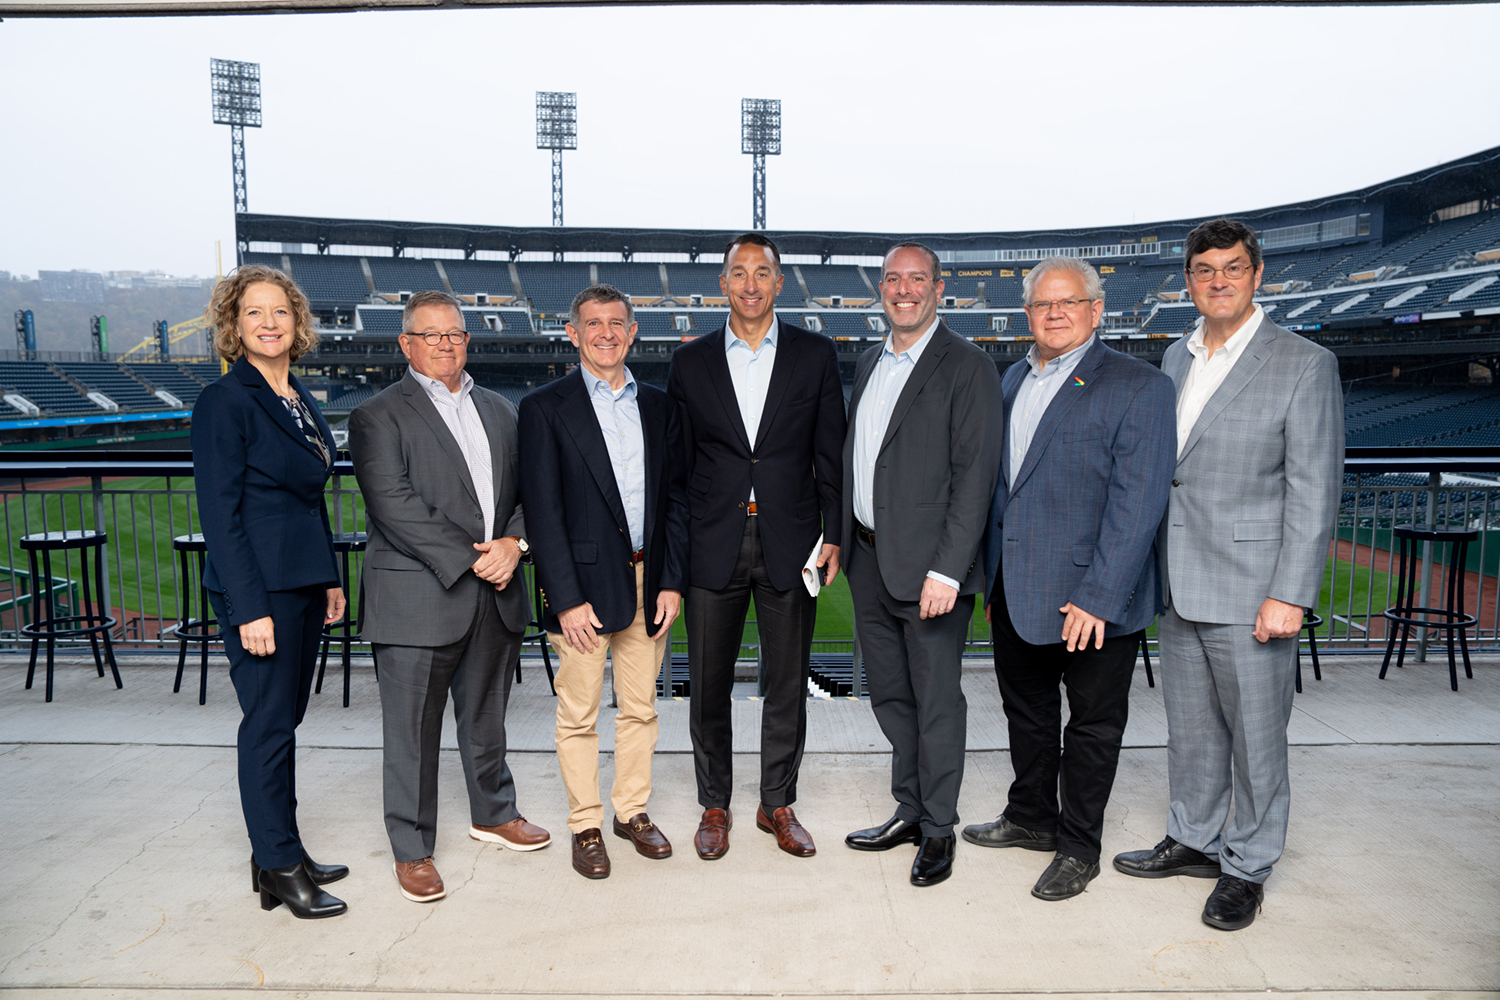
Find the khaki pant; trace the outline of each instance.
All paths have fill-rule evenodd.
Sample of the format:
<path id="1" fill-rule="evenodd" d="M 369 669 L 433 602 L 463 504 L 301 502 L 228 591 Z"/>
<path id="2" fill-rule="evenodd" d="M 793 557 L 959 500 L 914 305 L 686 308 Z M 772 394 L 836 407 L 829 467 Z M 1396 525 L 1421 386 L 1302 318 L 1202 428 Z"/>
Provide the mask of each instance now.
<path id="1" fill-rule="evenodd" d="M 558 759 L 570 806 L 568 828 L 575 833 L 604 826 L 599 784 L 597 720 L 601 698 L 606 652 L 613 661 L 613 687 L 618 704 L 615 726 L 615 776 L 611 798 L 615 816 L 623 822 L 646 810 L 651 788 L 651 766 L 658 733 L 657 715 L 654 707 L 655 685 L 669 636 L 665 629 L 655 640 L 648 636 L 643 596 L 643 565 L 635 567 L 638 611 L 632 623 L 623 631 L 599 636 L 599 644 L 591 654 L 569 646 L 560 634 L 547 635 L 560 661 L 554 683 L 557 696 L 556 746 Z"/>

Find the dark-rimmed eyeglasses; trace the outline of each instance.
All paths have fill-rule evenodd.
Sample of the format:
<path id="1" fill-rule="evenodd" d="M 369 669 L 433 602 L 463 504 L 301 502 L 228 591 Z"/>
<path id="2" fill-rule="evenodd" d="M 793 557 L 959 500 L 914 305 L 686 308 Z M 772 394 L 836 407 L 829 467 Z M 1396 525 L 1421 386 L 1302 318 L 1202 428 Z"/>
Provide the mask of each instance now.
<path id="1" fill-rule="evenodd" d="M 464 344 L 470 335 L 465 331 L 449 331 L 445 332 L 431 331 L 411 332 L 403 335 L 423 340 L 429 346 L 437 346 L 445 340 L 454 345 Z"/>

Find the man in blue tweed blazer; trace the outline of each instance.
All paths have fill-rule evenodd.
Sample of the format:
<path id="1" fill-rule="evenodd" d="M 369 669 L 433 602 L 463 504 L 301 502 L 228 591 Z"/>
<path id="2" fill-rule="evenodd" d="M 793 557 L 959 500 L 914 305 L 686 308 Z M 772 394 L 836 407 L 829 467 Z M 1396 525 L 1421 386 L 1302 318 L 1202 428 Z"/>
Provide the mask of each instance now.
<path id="1" fill-rule="evenodd" d="M 1168 500 L 1176 452 L 1173 382 L 1151 365 L 1108 348 L 1093 334 L 1104 310 L 1102 282 L 1093 267 L 1079 258 L 1045 258 L 1024 277 L 1023 292 L 1034 344 L 1025 362 L 1012 365 L 1002 378 L 1007 435 L 985 543 L 986 614 L 991 623 L 997 676 L 1007 718 L 1014 779 L 1004 812 L 993 822 L 965 827 L 963 838 L 980 846 L 1055 852 L 1032 891 L 1037 898 L 1053 902 L 1079 895 L 1099 872 L 1104 810 L 1111 790 L 1127 718 L 1129 693 L 1137 650 L 1160 605 L 1154 539 Z M 1070 714 L 1063 730 L 1059 684 L 1067 688 Z"/>

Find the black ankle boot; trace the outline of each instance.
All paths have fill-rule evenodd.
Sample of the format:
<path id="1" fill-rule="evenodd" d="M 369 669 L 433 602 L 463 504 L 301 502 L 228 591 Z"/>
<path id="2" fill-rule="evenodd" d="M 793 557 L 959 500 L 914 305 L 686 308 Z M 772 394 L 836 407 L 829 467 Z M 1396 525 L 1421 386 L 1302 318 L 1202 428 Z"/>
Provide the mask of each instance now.
<path id="1" fill-rule="evenodd" d="M 279 869 L 260 869 L 258 883 L 262 910 L 271 910 L 283 902 L 297 918 L 321 918 L 343 914 L 347 909 L 347 904 L 324 891 L 314 883 L 302 861 L 291 866 Z"/>
<path id="2" fill-rule="evenodd" d="M 347 876 L 349 872 L 348 866 L 338 865 L 323 865 L 311 860 L 304 850 L 303 857 L 303 862 L 314 884 L 322 885 L 337 881 Z M 261 869 L 252 856 L 251 866 L 252 872 L 252 892 L 260 892 L 259 877 Z"/>

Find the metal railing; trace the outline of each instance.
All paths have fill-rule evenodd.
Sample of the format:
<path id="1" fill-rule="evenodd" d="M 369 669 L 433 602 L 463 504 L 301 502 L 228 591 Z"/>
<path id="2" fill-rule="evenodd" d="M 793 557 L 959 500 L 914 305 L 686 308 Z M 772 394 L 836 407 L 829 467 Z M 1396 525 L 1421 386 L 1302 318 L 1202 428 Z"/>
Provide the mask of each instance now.
<path id="1" fill-rule="evenodd" d="M 119 622 L 114 638 L 121 650 L 163 651 L 177 648 L 169 629 L 183 617 L 181 567 L 171 544 L 174 537 L 199 531 L 190 455 L 184 452 L 76 452 L 0 453 L 0 501 L 5 508 L 4 553 L 0 555 L 0 648 L 19 648 L 18 628 L 31 619 L 35 585 L 18 541 L 25 535 L 44 531 L 102 529 L 108 534 L 104 572 L 111 613 Z M 1500 458 L 1500 449 L 1350 448 L 1345 487 L 1322 596 L 1315 611 L 1324 619 L 1316 637 L 1321 651 L 1363 651 L 1382 646 L 1386 635 L 1381 614 L 1395 599 L 1397 561 L 1393 553 L 1393 527 L 1406 526 L 1468 527 L 1479 531 L 1479 542 L 1471 546 L 1464 581 L 1469 609 L 1481 619 L 1470 638 L 1482 648 L 1500 649 Z M 339 461 L 327 491 L 328 515 L 336 533 L 365 530 L 365 508 L 348 461 Z M 821 612 L 814 652 L 853 652 L 853 638 L 840 625 L 848 611 L 831 605 Z M 1424 545 L 1419 576 L 1423 606 L 1446 591 L 1445 565 Z M 977 614 L 967 642 L 970 654 L 987 653 L 990 634 Z M 77 581 L 59 577 L 49 584 L 65 602 Z M 748 627 L 741 656 L 756 658 L 759 637 Z M 349 593 L 351 607 L 357 606 L 358 560 Z M 686 651 L 680 634 L 673 641 L 677 652 Z M 190 593 L 196 601 L 196 580 L 190 580 Z"/>

